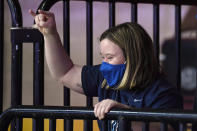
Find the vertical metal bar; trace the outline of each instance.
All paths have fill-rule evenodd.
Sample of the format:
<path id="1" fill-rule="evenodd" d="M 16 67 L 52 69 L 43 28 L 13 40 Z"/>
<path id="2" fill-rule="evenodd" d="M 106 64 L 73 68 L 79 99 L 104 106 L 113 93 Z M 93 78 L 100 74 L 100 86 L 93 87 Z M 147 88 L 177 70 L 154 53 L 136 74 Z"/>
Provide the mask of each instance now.
<path id="1" fill-rule="evenodd" d="M 168 129 L 167 124 L 161 123 L 161 127 L 160 125 L 161 129 L 161 131 L 167 131 Z"/>
<path id="2" fill-rule="evenodd" d="M 4 47 L 4 0 L 0 0 L 0 114 L 2 113 L 3 109 L 3 63 L 4 49 L 3 51 Z"/>
<path id="3" fill-rule="evenodd" d="M 63 3 L 63 30 L 64 34 L 63 32 L 64 42 L 64 48 L 69 56 L 70 54 L 70 4 L 69 0 L 64 0 Z M 66 87 L 64 87 L 64 106 L 70 106 L 70 90 Z M 73 121 L 71 120 L 66 120 L 65 118 L 64 123 L 64 130 L 67 131 L 72 131 L 73 129 Z"/>
<path id="4" fill-rule="evenodd" d="M 160 34 L 159 25 L 160 25 L 159 16 L 160 9 L 159 8 L 159 4 L 154 4 L 153 7 L 153 42 L 155 49 L 155 53 L 157 60 L 158 64 L 160 62 L 159 57 L 160 53 L 159 38 Z M 161 130 L 163 131 L 167 131 L 167 124 L 165 123 L 161 123 Z"/>
<path id="5" fill-rule="evenodd" d="M 131 21 L 133 22 L 137 22 L 137 4 L 136 3 L 132 3 L 131 8 Z"/>
<path id="6" fill-rule="evenodd" d="M 56 131 L 56 119 L 50 119 L 49 124 L 49 131 Z"/>
<path id="7" fill-rule="evenodd" d="M 102 131 L 108 131 L 108 120 L 102 120 Z"/>
<path id="8" fill-rule="evenodd" d="M 137 9 L 137 3 L 131 3 L 131 22 L 136 22 L 137 24 L 137 11 L 138 7 Z M 131 125 L 132 127 L 132 124 Z"/>
<path id="9" fill-rule="evenodd" d="M 50 119 L 49 122 L 49 131 L 56 131 L 56 119 Z"/>
<path id="10" fill-rule="evenodd" d="M 64 47 L 66 51 L 68 54 L 69 56 L 70 52 L 70 27 L 69 29 L 70 23 L 70 18 L 69 13 L 70 7 L 69 0 L 63 0 L 63 23 L 64 25 L 63 27 Z M 39 7 L 39 9 L 46 10 L 48 10 L 57 2 L 61 0 L 52 0 L 54 1 L 48 0 L 43 0 Z M 64 105 L 66 106 L 70 106 L 70 90 L 66 87 L 64 87 Z M 73 121 L 71 120 L 66 120 L 65 118 L 64 123 L 64 130 L 68 131 L 72 131 L 73 129 Z M 53 130 L 52 127 L 55 127 L 56 123 L 56 120 L 55 122 L 52 118 L 52 120 L 50 120 L 50 124 L 51 128 L 49 129 Z"/>
<path id="11" fill-rule="evenodd" d="M 7 0 L 11 14 L 12 18 L 12 27 L 22 27 L 23 22 L 22 21 L 22 13 L 20 5 L 18 1 L 19 0 Z"/>
<path id="12" fill-rule="evenodd" d="M 119 126 L 118 127 L 118 131 L 131 131 L 131 122 L 122 117 L 121 116 L 118 120 Z"/>
<path id="13" fill-rule="evenodd" d="M 54 1 L 47 0 L 43 0 L 39 6 L 38 9 L 44 10 L 47 11 L 58 1 L 60 0 L 52 0 Z M 56 129 L 56 119 L 50 119 L 49 122 L 49 130 L 51 131 L 55 131 Z"/>
<path id="14" fill-rule="evenodd" d="M 149 122 L 144 122 L 142 126 L 142 131 L 149 131 Z"/>
<path id="15" fill-rule="evenodd" d="M 68 55 L 70 55 L 70 26 L 69 28 L 70 24 L 70 5 L 69 1 L 66 1 L 64 0 L 63 7 L 63 19 L 64 31 L 63 29 L 64 35 L 63 33 L 64 39 L 64 47 Z M 64 105 L 66 106 L 70 106 L 70 90 L 68 88 L 64 88 Z"/>
<path id="16" fill-rule="evenodd" d="M 180 54 L 181 44 L 181 6 L 179 5 L 175 5 L 175 32 L 176 48 L 176 54 L 177 52 L 176 57 L 176 62 L 177 70 L 176 74 L 177 82 L 177 87 L 180 91 L 181 89 L 181 73 L 180 75 L 181 67 L 181 57 L 180 59 L 181 53 Z"/>
<path id="17" fill-rule="evenodd" d="M 15 107 L 15 106 L 23 104 L 22 103 L 22 43 L 16 43 L 15 40 L 12 40 L 12 54 L 11 71 L 11 107 Z M 22 129 L 22 119 L 14 119 L 12 122 L 11 130 L 14 131 L 21 131 Z M 13 33 L 12 35 L 14 35 Z"/>
<path id="18" fill-rule="evenodd" d="M 34 56 L 34 63 L 33 70 L 34 68 L 33 79 L 33 88 L 34 86 L 33 95 L 33 102 L 34 106 L 40 105 L 44 105 L 44 42 L 40 43 L 39 42 L 35 42 L 34 45 Z M 34 119 L 33 127 L 33 131 L 43 130 L 44 128 L 44 123 L 43 119 Z"/>
<path id="19" fill-rule="evenodd" d="M 87 0 L 86 3 L 86 61 L 87 65 L 93 65 L 93 13 L 92 0 Z M 93 125 L 92 127 L 93 123 L 92 120 L 85 120 L 84 123 L 84 131 L 92 131 L 93 129 Z M 93 107 L 93 98 L 89 97 L 86 98 L 86 104 L 87 102 L 86 106 L 89 107 Z"/>
<path id="20" fill-rule="evenodd" d="M 22 104 L 22 43 L 19 43 L 14 40 L 15 39 L 11 39 L 12 47 L 11 70 L 11 107 L 14 107 Z M 9 0 L 7 1 L 9 6 L 12 17 L 12 27 L 22 27 L 23 22 L 22 21 L 22 13 L 20 5 L 18 1 L 18 0 Z M 12 122 L 11 127 L 11 131 L 22 131 L 22 119 L 20 118 L 18 119 L 14 119 Z M 12 35 L 16 35 L 15 34 L 11 32 L 11 37 L 12 38 Z"/>
<path id="21" fill-rule="evenodd" d="M 197 88 L 196 86 L 195 90 L 194 102 L 193 106 L 193 110 L 196 111 L 197 111 Z M 192 124 L 192 131 L 193 131 L 197 130 L 197 122 L 193 123 Z M 196 78 L 196 84 L 197 86 L 197 77 Z M 196 71 L 196 76 L 197 76 L 197 72 Z M 197 66 L 196 64 L 195 66 Z"/>
<path id="22" fill-rule="evenodd" d="M 40 40 L 43 42 L 35 42 L 33 46 L 33 104 L 34 106 L 39 105 L 44 105 L 44 40 Z M 44 119 L 40 119 L 36 118 L 37 119 L 33 119 L 33 131 L 42 130 L 44 130 Z M 53 123 L 53 120 L 50 120 L 50 124 L 50 126 L 54 127 L 51 123 Z M 39 9 L 43 9 L 40 7 L 39 5 Z M 43 0 L 42 3 L 47 1 L 45 1 Z M 38 12 L 39 11 L 35 12 L 38 13 Z M 50 129 L 51 131 L 51 128 Z"/>
<path id="23" fill-rule="evenodd" d="M 109 27 L 111 27 L 115 26 L 115 0 L 110 0 L 109 3 Z"/>
<path id="24" fill-rule="evenodd" d="M 181 6 L 179 5 L 175 5 L 175 33 L 176 49 L 176 63 L 177 69 L 176 76 L 177 84 L 176 84 L 179 91 L 181 90 Z M 183 126 L 184 125 L 180 124 L 179 130 L 181 131 L 185 130 L 183 128 Z"/>
<path id="25" fill-rule="evenodd" d="M 186 131 L 187 129 L 186 123 L 180 123 L 179 126 L 179 131 Z M 191 130 L 194 131 L 196 130 Z"/>
<path id="26" fill-rule="evenodd" d="M 160 23 L 159 18 L 159 5 L 158 4 L 154 4 L 153 7 L 153 42 L 155 49 L 155 51 L 158 63 L 159 63 L 159 55 L 160 51 L 158 50 L 160 50 L 159 41 L 160 32 L 159 31 L 159 27 Z"/>
<path id="27" fill-rule="evenodd" d="M 185 131 L 183 127 L 183 124 L 179 124 L 179 131 Z"/>

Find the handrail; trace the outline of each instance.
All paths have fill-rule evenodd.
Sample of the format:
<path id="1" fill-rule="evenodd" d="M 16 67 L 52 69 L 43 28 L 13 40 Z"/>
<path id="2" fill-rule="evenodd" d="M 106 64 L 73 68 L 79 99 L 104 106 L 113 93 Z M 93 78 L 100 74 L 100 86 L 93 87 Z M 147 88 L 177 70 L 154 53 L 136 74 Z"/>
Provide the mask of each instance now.
<path id="1" fill-rule="evenodd" d="M 20 3 L 19 4 L 18 0 L 7 0 L 8 5 L 11 13 L 12 19 L 12 27 L 22 27 L 23 22 L 22 19 L 22 13 Z M 57 2 L 62 0 L 43 0 L 38 9 L 48 10 Z"/>
<path id="2" fill-rule="evenodd" d="M 7 0 L 10 10 L 12 18 L 12 27 L 22 27 L 22 22 L 23 24 L 22 19 L 22 14 L 21 7 L 18 1 L 19 0 Z"/>
<path id="3" fill-rule="evenodd" d="M 12 18 L 12 26 L 15 27 L 21 27 L 22 25 L 22 13 L 20 5 L 18 1 L 19 0 L 7 0 L 10 10 Z M 182 4 L 187 5 L 197 5 L 197 1 L 191 0 L 182 0 L 178 2 L 170 0 L 116 0 L 116 2 L 122 2 L 145 3 L 163 4 L 175 4 L 184 5 Z M 61 1 L 63 0 L 43 0 L 41 4 L 40 4 L 38 9 L 49 10 L 56 2 Z M 93 0 L 95 1 L 106 2 L 111 0 Z M 69 0 L 72 1 L 88 1 L 86 0 Z"/>
<path id="4" fill-rule="evenodd" d="M 64 1 L 62 0 L 43 0 L 39 6 L 38 9 L 44 10 L 47 11 L 57 2 L 60 1 Z"/>
<path id="5" fill-rule="evenodd" d="M 178 1 L 172 0 L 114 0 L 116 2 L 121 2 L 136 3 L 140 3 L 155 4 L 167 4 L 182 5 L 197 5 L 197 1 L 191 0 L 181 0 L 177 2 Z M 92 0 L 95 2 L 95 1 L 98 2 L 108 2 L 113 0 Z M 88 0 L 69 0 L 72 1 L 90 1 Z"/>
<path id="6" fill-rule="evenodd" d="M 140 4 L 138 3 L 151 4 L 166 4 L 181 5 L 197 5 L 197 1 L 191 0 L 183 0 L 176 2 L 178 1 L 168 0 L 115 0 L 115 2 L 123 2 L 136 3 Z M 48 11 L 56 2 L 61 1 L 65 1 L 63 0 L 43 0 L 39 6 L 38 9 L 40 9 Z M 94 2 L 109 2 L 112 0 L 94 0 Z M 90 1 L 88 0 L 68 0 L 71 1 Z"/>
<path id="7" fill-rule="evenodd" d="M 54 106 L 19 106 L 14 108 L 10 108 L 3 112 L 0 116 L 0 127 L 1 131 L 7 130 L 9 124 L 13 118 L 19 118 L 17 117 L 24 118 L 39 118 L 66 119 L 64 118 L 71 119 L 91 119 L 93 120 L 98 118 L 95 118 L 93 108 L 83 107 L 74 107 Z M 116 120 L 122 118 L 129 120 L 140 121 L 163 122 L 176 122 L 185 123 L 192 122 L 190 123 L 197 122 L 197 113 L 196 111 L 186 110 L 172 110 L 164 111 L 166 110 L 146 109 L 115 109 L 113 110 L 112 110 L 107 114 L 105 118 L 109 120 Z"/>

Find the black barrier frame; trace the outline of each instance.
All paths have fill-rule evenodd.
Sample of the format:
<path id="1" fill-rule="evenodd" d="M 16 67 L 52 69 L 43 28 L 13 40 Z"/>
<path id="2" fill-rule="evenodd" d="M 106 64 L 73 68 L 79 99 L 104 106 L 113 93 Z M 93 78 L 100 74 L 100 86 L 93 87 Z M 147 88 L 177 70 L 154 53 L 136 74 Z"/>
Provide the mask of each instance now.
<path id="1" fill-rule="evenodd" d="M 175 5 L 175 37 L 176 41 L 175 46 L 176 44 L 176 65 L 177 69 L 176 74 L 177 81 L 176 86 L 177 86 L 179 91 L 182 89 L 180 89 L 181 87 L 181 73 L 180 75 L 181 71 L 181 60 L 180 55 L 181 57 L 181 50 L 180 52 L 181 48 L 181 6 L 179 5 Z"/>
<path id="2" fill-rule="evenodd" d="M 197 1 L 189 0 L 178 1 L 164 0 L 93 0 L 96 1 L 105 2 L 109 2 L 109 27 L 115 26 L 115 2 L 128 2 L 132 4 L 131 13 L 131 21 L 137 22 L 137 4 L 142 3 L 153 4 L 154 14 L 154 29 L 153 33 L 154 33 L 153 40 L 155 48 L 158 60 L 159 58 L 159 4 L 171 4 L 175 5 L 175 30 L 177 57 L 177 86 L 180 90 L 180 52 L 180 35 L 181 37 L 180 29 L 181 21 L 180 17 L 181 11 L 181 5 L 197 5 Z M 22 43 L 16 43 L 12 40 L 13 45 L 12 52 L 14 55 L 12 61 L 12 63 L 21 65 L 21 66 L 12 66 L 12 70 L 18 70 L 12 72 L 12 88 L 13 88 L 12 92 L 12 107 L 14 107 L 21 104 L 22 97 L 21 92 L 22 85 L 21 84 L 22 76 L 21 71 L 22 73 L 22 59 L 21 60 L 22 52 Z M 22 15 L 18 0 L 7 0 L 11 11 L 12 17 L 12 27 L 22 27 Z M 93 1 L 89 0 L 75 0 L 76 1 L 86 1 L 87 3 L 87 31 L 91 31 L 87 35 L 87 50 L 88 48 L 87 54 L 92 54 L 91 49 L 92 43 L 91 37 L 92 35 L 91 30 L 92 23 L 91 18 L 92 9 L 91 5 Z M 64 11 L 64 18 L 67 22 L 64 32 L 67 35 L 64 35 L 64 40 L 66 37 L 66 42 L 64 42 L 64 46 L 69 55 L 69 8 L 69 2 L 74 0 L 64 0 Z M 38 62 L 42 61 L 43 55 L 43 45 L 39 44 L 34 44 L 34 54 L 35 61 L 34 63 Z M 43 0 L 38 9 L 48 10 L 57 2 L 63 0 Z M 43 88 L 37 88 L 37 92 L 40 94 L 39 97 L 34 97 L 34 105 L 43 105 L 44 101 Z M 38 69 L 41 73 L 43 75 L 43 63 L 41 62 L 40 65 L 34 65 L 34 68 Z M 34 80 L 42 81 L 44 78 L 43 76 L 39 79 L 39 75 L 34 71 Z M 92 55 L 88 55 L 87 60 L 87 64 L 90 65 L 92 64 Z M 51 128 L 55 129 L 55 121 L 53 118 L 50 122 Z M 64 92 L 68 95 L 70 101 L 70 93 L 69 89 L 65 88 Z M 44 82 L 37 82 L 37 86 L 44 86 Z M 87 102 L 87 105 L 92 105 L 92 99 L 86 99 L 91 103 Z M 63 101 L 65 106 L 69 106 L 70 102 Z M 144 130 L 148 130 L 148 126 L 147 123 L 144 127 Z M 18 88 L 14 88 L 13 87 L 16 84 Z M 15 57 L 15 53 L 18 53 L 17 57 Z M 72 130 L 70 126 L 67 130 Z M 18 92 L 17 96 L 15 91 L 19 91 Z M 38 51 L 41 50 L 41 53 Z M 165 125 L 162 127 L 166 127 Z M 88 125 L 90 124 L 85 124 Z M 87 128 L 90 129 L 92 128 Z"/>
<path id="3" fill-rule="evenodd" d="M 93 65 L 93 49 L 92 51 L 93 47 L 93 4 L 92 0 L 86 0 L 86 64 L 90 66 L 91 65 Z M 93 129 L 93 124 L 92 120 L 84 120 L 84 130 L 87 131 L 92 131 Z M 91 97 L 86 97 L 86 106 L 90 108 L 91 107 L 93 107 L 93 98 Z"/>
<path id="4" fill-rule="evenodd" d="M 137 11 L 138 7 L 137 9 L 137 3 L 132 2 L 131 5 L 131 20 L 132 22 L 136 22 L 137 24 L 138 17 L 137 19 L 138 14 L 137 16 L 138 12 L 137 14 L 138 9 Z"/>
<path id="5" fill-rule="evenodd" d="M 70 54 L 70 2 L 67 0 L 63 0 L 63 38 L 64 38 L 63 42 L 64 48 L 69 56 Z M 64 86 L 64 106 L 70 106 L 70 89 Z M 72 131 L 73 129 L 73 122 L 72 120 L 64 119 L 64 130 L 68 131 Z"/>
<path id="6" fill-rule="evenodd" d="M 11 39 L 12 46 L 12 50 L 11 67 L 11 107 L 14 107 L 22 104 L 22 56 L 23 48 L 22 44 L 14 40 L 16 39 Z M 12 20 L 12 27 L 22 27 L 23 24 L 22 19 L 22 12 L 18 0 L 7 0 L 10 9 Z M 11 124 L 11 131 L 16 131 L 14 130 L 21 131 L 22 129 L 22 119 L 18 118 L 20 119 L 14 119 Z"/>
<path id="7" fill-rule="evenodd" d="M 34 90 L 34 101 L 33 99 L 34 106 L 43 105 L 44 99 L 44 79 L 43 72 L 44 62 L 43 58 L 44 58 L 43 54 L 44 54 L 43 50 L 44 46 L 44 42 L 42 34 L 36 29 L 32 28 L 16 27 L 15 28 L 11 28 L 11 41 L 12 39 L 15 43 L 19 43 L 22 45 L 23 42 L 31 43 L 33 42 L 36 49 L 34 49 L 35 53 L 34 54 L 34 75 L 33 73 L 34 78 L 33 82 Z M 44 129 L 43 125 L 44 123 L 43 119 L 37 119 L 35 120 L 34 121 L 33 130 L 41 129 L 42 130 Z M 22 124 L 19 123 L 20 127 L 15 130 L 22 130 Z M 13 67 L 18 66 L 18 63 L 14 63 Z M 14 56 L 17 57 L 17 54 Z M 19 125 L 17 124 L 16 124 L 17 126 Z M 14 129 L 15 128 L 11 129 L 14 130 Z M 43 48 L 40 48 L 41 47 Z M 41 73 L 43 74 L 40 74 Z"/>
<path id="8" fill-rule="evenodd" d="M 63 22 L 64 20 L 63 25 L 64 23 L 63 30 L 64 28 L 63 33 L 64 31 L 63 38 L 64 38 L 63 41 L 64 48 L 69 56 L 70 54 L 70 26 L 69 28 L 70 22 L 70 11 L 69 4 L 70 6 L 69 0 L 53 0 L 55 1 L 47 0 L 43 0 L 39 6 L 38 11 L 39 9 L 47 11 L 50 10 L 51 7 L 55 4 L 60 1 L 63 1 Z M 68 88 L 64 86 L 64 106 L 70 106 L 70 89 L 68 89 Z M 64 130 L 68 131 L 72 131 L 73 129 L 73 121 L 69 120 L 66 120 L 65 118 L 64 123 Z M 50 122 L 50 130 L 52 131 L 56 129 L 56 121 L 53 119 L 51 119 Z"/>
<path id="9" fill-rule="evenodd" d="M 116 12 L 115 14 L 116 8 L 115 0 L 109 0 L 109 28 L 112 27 L 116 26 L 115 25 L 115 16 Z"/>
<path id="10" fill-rule="evenodd" d="M 3 60 L 4 54 L 4 50 L 3 52 L 4 46 L 4 0 L 0 0 L 0 114 L 2 113 L 3 109 L 3 64 L 4 58 Z"/>
<path id="11" fill-rule="evenodd" d="M 94 116 L 94 112 L 93 108 L 83 107 L 78 107 L 48 106 L 19 106 L 17 107 L 8 109 L 1 114 L 0 117 L 0 131 L 6 131 L 10 122 L 13 118 L 43 118 L 62 119 L 90 119 L 94 120 L 98 119 Z M 196 111 L 186 110 L 171 110 L 165 111 L 167 110 L 146 109 L 113 109 L 106 115 L 105 119 L 110 120 L 121 120 L 125 119 L 128 121 L 132 120 L 135 121 L 144 121 L 159 122 L 163 122 L 170 123 L 168 122 L 188 123 L 197 122 L 197 113 Z M 120 125 L 120 130 L 126 128 L 122 125 Z"/>
<path id="12" fill-rule="evenodd" d="M 26 28 L 22 28 L 22 14 L 20 6 L 18 0 L 8 0 L 8 4 L 11 12 L 12 18 L 11 40 L 12 44 L 12 62 L 11 89 L 11 106 L 14 107 L 18 105 L 22 105 L 22 56 L 23 42 L 34 42 L 34 52 L 33 79 L 33 103 L 35 106 L 38 105 L 43 105 L 44 103 L 44 44 L 43 39 L 41 33 L 40 34 L 38 30 L 36 33 L 34 29 Z M 22 129 L 22 120 L 21 118 L 13 121 L 11 125 L 11 130 L 13 131 L 18 130 L 16 131 L 21 131 Z M 42 130 L 44 129 L 43 125 L 44 121 L 41 119 L 36 119 L 38 120 L 34 120 L 33 126 L 33 130 L 41 129 Z M 40 37 L 38 36 L 41 35 Z M 40 38 L 42 39 L 37 39 Z"/>
<path id="13" fill-rule="evenodd" d="M 189 0 L 185 0 L 177 1 L 173 0 L 175 1 L 169 0 L 92 0 L 95 2 L 110 2 L 115 1 L 113 2 L 118 2 L 125 3 L 123 2 L 130 3 L 137 3 L 152 4 L 166 4 L 177 5 L 175 4 L 182 5 L 197 5 L 197 1 Z M 86 0 L 69 0 L 72 1 L 88 1 Z"/>

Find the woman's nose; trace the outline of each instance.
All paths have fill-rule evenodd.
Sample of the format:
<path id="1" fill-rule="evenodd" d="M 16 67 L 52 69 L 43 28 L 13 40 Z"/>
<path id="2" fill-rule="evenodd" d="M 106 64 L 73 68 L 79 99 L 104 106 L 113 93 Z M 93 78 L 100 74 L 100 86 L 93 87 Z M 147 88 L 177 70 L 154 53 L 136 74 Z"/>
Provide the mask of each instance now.
<path id="1" fill-rule="evenodd" d="M 105 59 L 104 57 L 103 62 L 109 63 L 109 61 L 106 57 Z"/>

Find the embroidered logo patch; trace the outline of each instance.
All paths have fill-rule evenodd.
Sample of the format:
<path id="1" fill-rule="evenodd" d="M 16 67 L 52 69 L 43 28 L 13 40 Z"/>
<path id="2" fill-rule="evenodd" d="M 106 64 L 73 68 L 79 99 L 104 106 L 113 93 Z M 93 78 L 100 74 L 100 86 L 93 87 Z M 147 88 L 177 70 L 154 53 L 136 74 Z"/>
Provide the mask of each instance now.
<path id="1" fill-rule="evenodd" d="M 134 99 L 134 102 L 141 102 L 143 100 L 141 99 Z"/>

